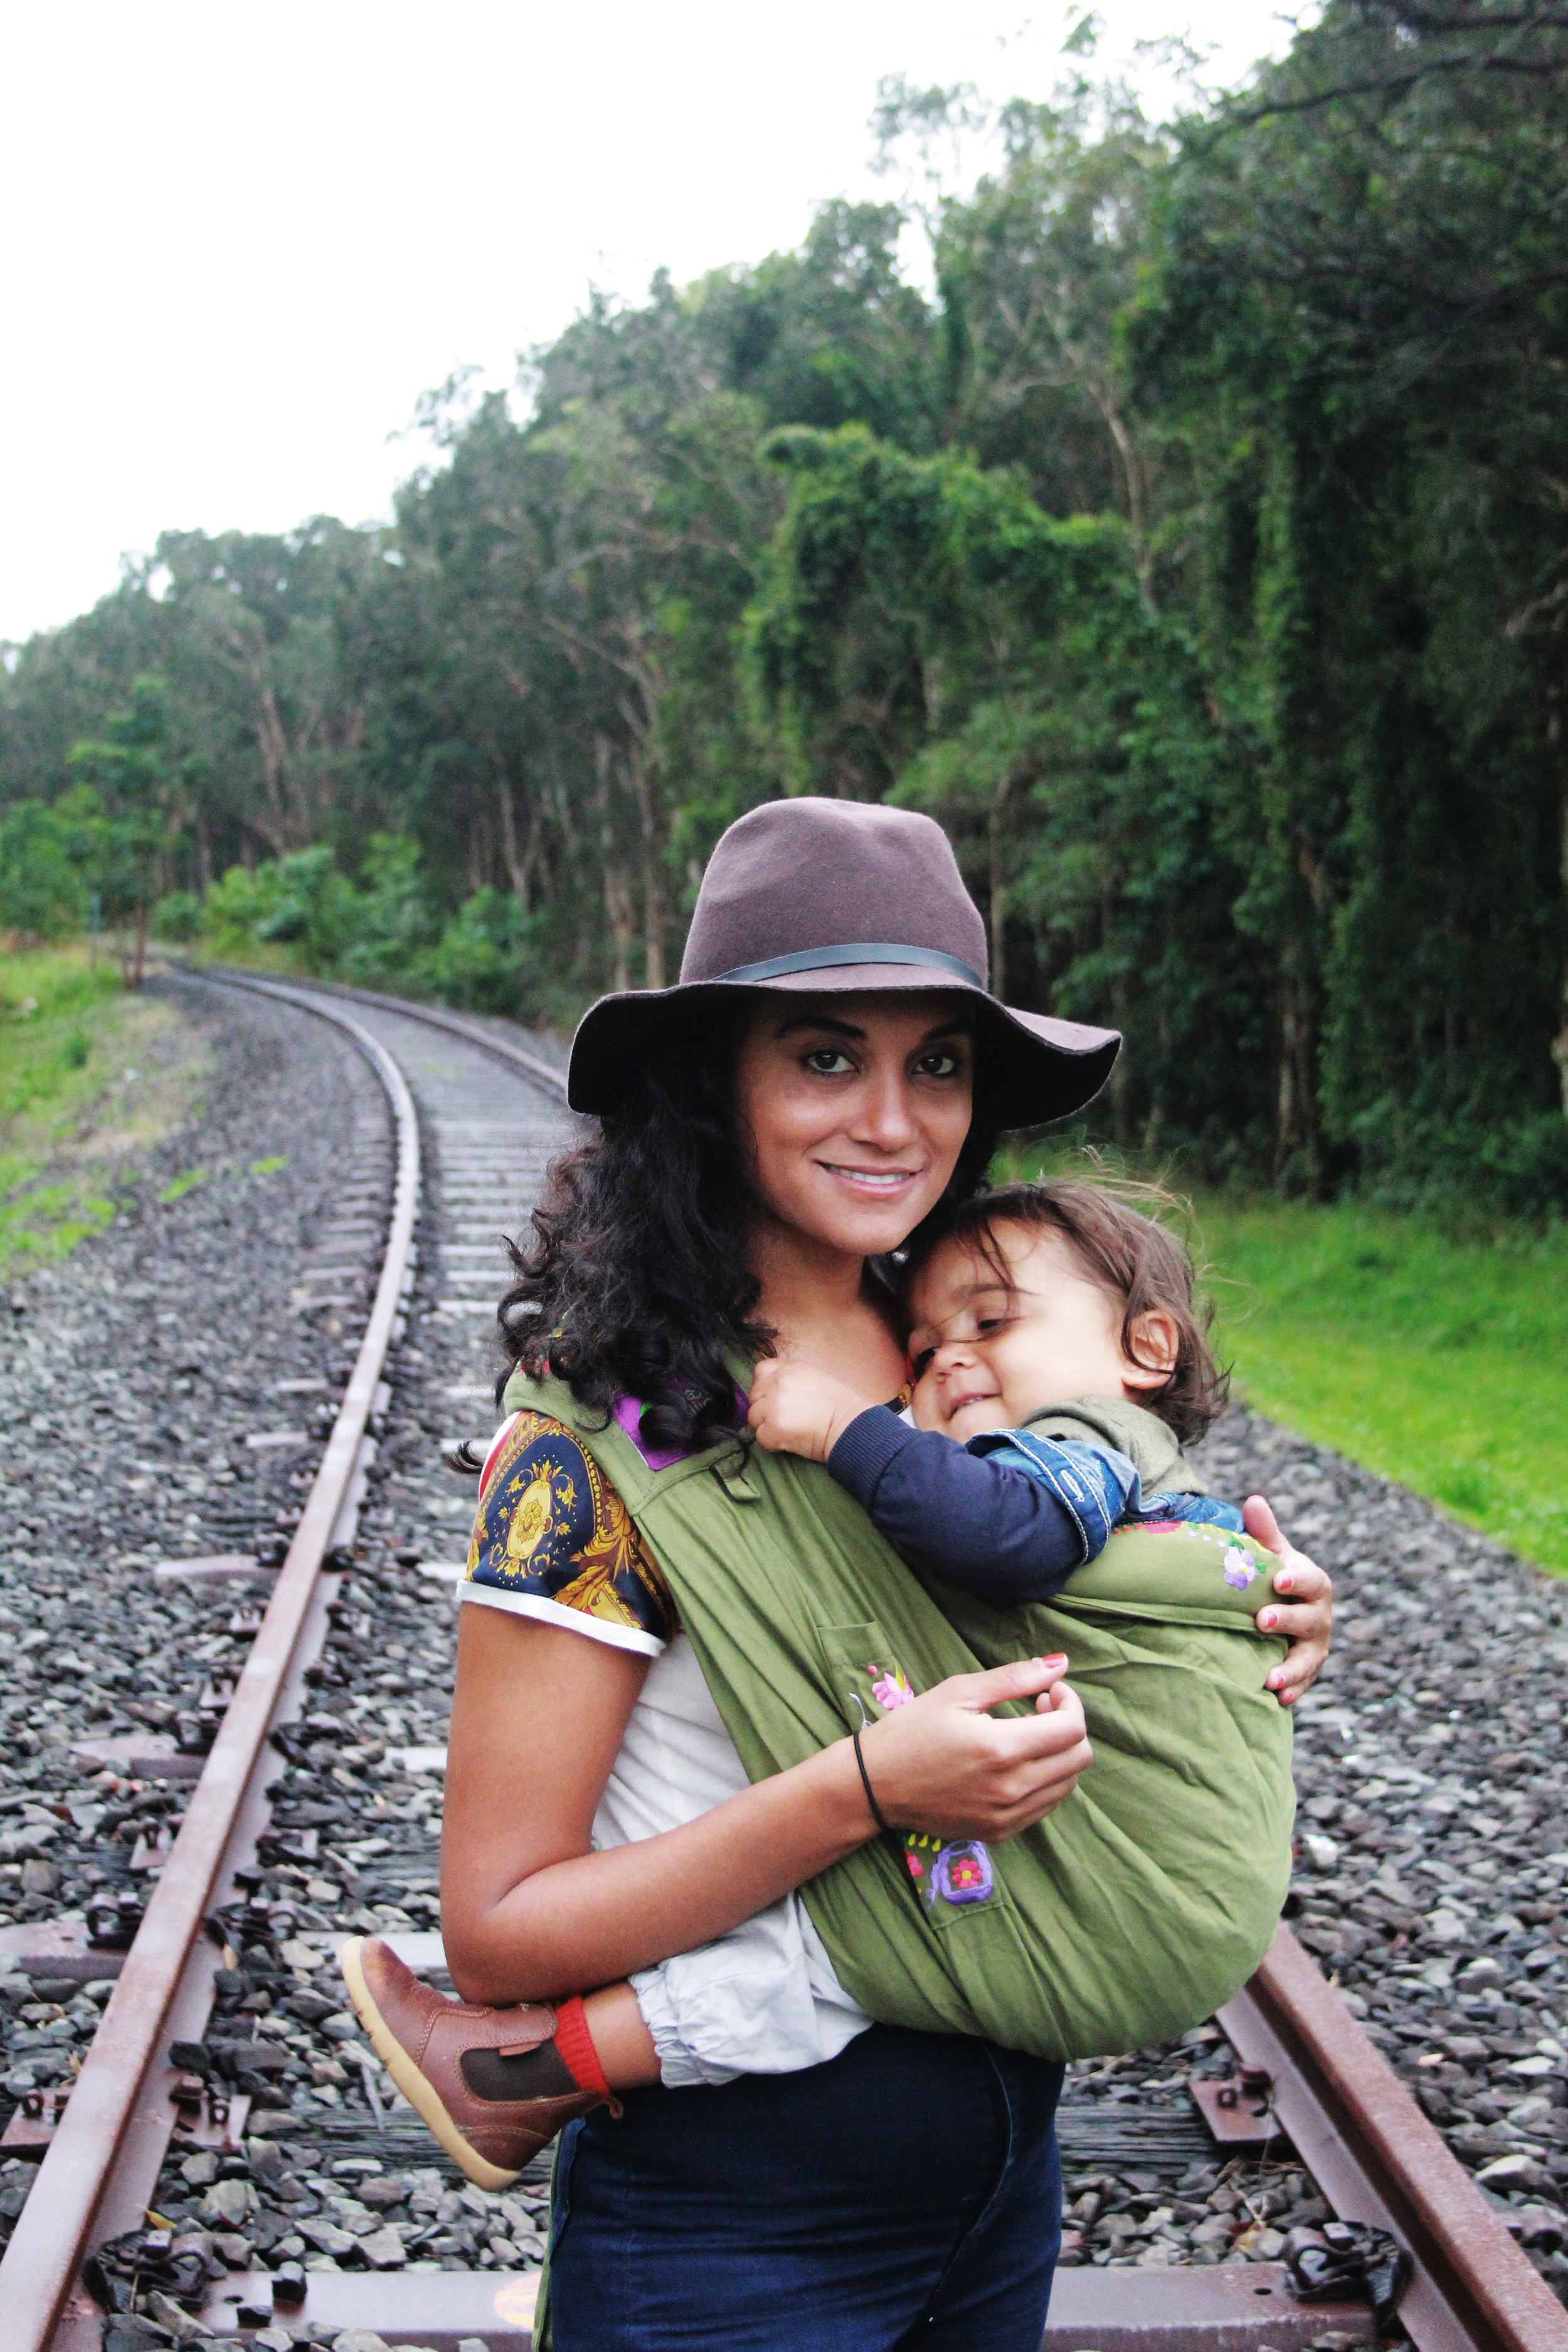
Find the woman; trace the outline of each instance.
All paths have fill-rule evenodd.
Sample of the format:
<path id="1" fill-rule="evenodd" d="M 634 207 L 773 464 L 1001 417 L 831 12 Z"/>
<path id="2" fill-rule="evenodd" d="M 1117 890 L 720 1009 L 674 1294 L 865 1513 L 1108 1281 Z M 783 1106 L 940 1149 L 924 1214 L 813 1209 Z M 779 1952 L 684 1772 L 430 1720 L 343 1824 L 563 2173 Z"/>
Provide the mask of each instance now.
<path id="1" fill-rule="evenodd" d="M 453 1978 L 472 2000 L 517 2003 L 512 2032 L 470 2029 L 384 1971 L 366 1990 L 379 2045 L 426 2055 L 433 2033 L 451 2042 L 444 2084 L 471 2144 L 529 2105 L 568 2123 L 558 2167 L 552 2262 L 553 2342 L 560 2352 L 714 2344 L 826 2352 L 913 2343 L 1037 2352 L 1060 2227 L 1054 2114 L 1062 2068 L 964 2034 L 874 2026 L 838 1985 L 798 1892 L 891 1825 L 996 1844 L 1048 1816 L 1091 1762 L 1080 1705 L 1051 1661 L 956 1676 L 750 1786 L 733 1739 L 678 1626 L 682 1561 L 655 1555 L 597 1465 L 560 1422 L 524 1410 L 505 1432 L 475 1542 L 461 1628 L 446 1806 L 442 1918 Z M 976 1191 L 1000 1133 L 1079 1108 L 1104 1084 L 1115 1035 L 1005 1010 L 984 993 L 985 935 L 939 827 L 907 812 L 799 800 L 757 809 L 730 830 L 710 860 L 677 989 L 602 1001 L 574 1041 L 572 1102 L 602 1117 L 602 1135 L 560 1170 L 502 1322 L 514 1358 L 627 1433 L 651 1471 L 703 1453 L 744 1420 L 734 1372 L 771 1349 L 832 1370 L 863 1394 L 899 1396 L 908 1375 L 890 1293 L 875 1270 L 942 1202 Z M 809 1984 L 797 2047 L 731 2081 L 700 2065 L 703 2006 L 720 1997 L 707 1956 L 765 1931 Z M 1294 1637 L 1270 1683 L 1287 1703 L 1310 1683 L 1326 1649 L 1329 1583 L 1311 1564 L 1287 1551 L 1261 1624 Z M 605 2106 L 588 2084 L 637 2078 L 616 2042 L 651 2032 L 668 2082 Z M 531 2003 L 632 1976 L 638 1992 L 570 2003 L 556 2022 Z M 1252 1504 L 1251 1529 L 1283 1552 L 1266 1505 Z M 544 1393 L 513 1382 L 510 1403 Z"/>

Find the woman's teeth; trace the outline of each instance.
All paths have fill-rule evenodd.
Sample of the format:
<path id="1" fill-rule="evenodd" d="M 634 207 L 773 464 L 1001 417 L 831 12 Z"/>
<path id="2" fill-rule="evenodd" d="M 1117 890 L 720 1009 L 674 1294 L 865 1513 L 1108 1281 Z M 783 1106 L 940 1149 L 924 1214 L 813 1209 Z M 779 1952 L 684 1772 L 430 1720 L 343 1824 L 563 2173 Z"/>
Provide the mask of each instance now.
<path id="1" fill-rule="evenodd" d="M 829 1171 L 868 1189 L 889 1191 L 911 1181 L 916 1171 L 900 1171 L 879 1172 L 826 1163 Z"/>

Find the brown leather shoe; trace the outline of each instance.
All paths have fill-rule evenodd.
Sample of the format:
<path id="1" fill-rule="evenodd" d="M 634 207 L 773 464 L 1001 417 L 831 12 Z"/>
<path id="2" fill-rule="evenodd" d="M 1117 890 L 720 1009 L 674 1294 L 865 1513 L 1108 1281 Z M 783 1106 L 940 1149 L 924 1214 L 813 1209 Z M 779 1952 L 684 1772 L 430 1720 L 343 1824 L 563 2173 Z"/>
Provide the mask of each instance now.
<path id="1" fill-rule="evenodd" d="M 381 1938 L 353 1938 L 343 1948 L 340 1962 L 358 2018 L 395 2083 L 470 2180 L 487 2190 L 503 2189 L 566 2123 L 606 2102 L 619 2112 L 600 2074 L 597 2086 L 584 2084 L 556 2044 L 557 2013 L 542 2003 L 495 2009 L 448 2000 L 416 1978 Z M 531 2095 L 518 2095 L 513 2075 L 524 2073 Z M 598 2071 L 589 2043 L 583 2071 Z"/>

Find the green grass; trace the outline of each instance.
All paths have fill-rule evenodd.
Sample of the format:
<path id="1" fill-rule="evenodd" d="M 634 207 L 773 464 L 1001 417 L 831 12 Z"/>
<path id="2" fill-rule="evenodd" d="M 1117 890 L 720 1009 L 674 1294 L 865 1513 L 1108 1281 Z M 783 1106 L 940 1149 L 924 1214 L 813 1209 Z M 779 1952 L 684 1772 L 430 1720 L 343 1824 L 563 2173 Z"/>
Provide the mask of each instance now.
<path id="1" fill-rule="evenodd" d="M 1198 1240 L 1210 1268 L 1221 1350 L 1235 1366 L 1237 1392 L 1273 1418 L 1433 1499 L 1545 1568 L 1568 1575 L 1568 1234 L 1505 1227 L 1483 1238 L 1456 1238 L 1433 1224 L 1363 1208 L 1269 1203 L 1241 1207 L 1211 1199 L 1199 1202 Z"/>
<path id="2" fill-rule="evenodd" d="M 199 1092 L 209 1073 L 210 1049 L 166 1002 L 124 992 L 117 966 L 108 959 L 90 960 L 83 943 L 28 951 L 0 951 L 0 1279 L 62 1257 L 114 1214 L 112 1195 L 122 1190 L 149 1150 L 197 1116 Z M 174 1179 L 168 1196 L 176 1199 L 205 1173 L 195 1168 Z"/>
<path id="3" fill-rule="evenodd" d="M 118 971 L 105 960 L 93 966 L 80 950 L 62 949 L 0 955 L 0 1275 L 16 1265 L 62 1255 L 111 1216 L 111 1205 L 85 1176 L 71 1172 L 40 1183 L 37 1180 L 89 1106 L 102 1094 L 107 1074 L 103 1025 L 121 990 Z"/>
<path id="4" fill-rule="evenodd" d="M 90 967 L 82 952 L 68 949 L 0 954 L 0 1133 L 26 1115 L 66 1105 L 91 1083 L 80 1078 L 92 1058 L 91 1019 L 97 1008 L 121 992 L 119 971 L 104 960 Z"/>
<path id="5" fill-rule="evenodd" d="M 199 1167 L 179 1172 L 160 1192 L 158 1197 L 161 1204 L 169 1205 L 178 1201 L 206 1181 L 209 1172 L 206 1169 Z"/>

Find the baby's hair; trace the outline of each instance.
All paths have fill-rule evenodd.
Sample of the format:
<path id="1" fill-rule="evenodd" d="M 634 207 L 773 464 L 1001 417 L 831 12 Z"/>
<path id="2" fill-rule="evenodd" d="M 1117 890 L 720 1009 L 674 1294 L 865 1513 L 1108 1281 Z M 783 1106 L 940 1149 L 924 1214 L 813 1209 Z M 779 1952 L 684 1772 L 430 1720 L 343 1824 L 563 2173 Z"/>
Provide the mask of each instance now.
<path id="1" fill-rule="evenodd" d="M 1045 1180 L 1013 1184 L 961 1204 L 912 1251 L 901 1272 L 904 1295 L 936 1248 L 950 1241 L 970 1242 L 1005 1287 L 1013 1281 L 994 1228 L 1010 1224 L 1056 1231 L 1063 1236 L 1085 1273 L 1121 1310 L 1121 1346 L 1128 1358 L 1140 1362 L 1134 1328 L 1142 1315 L 1158 1309 L 1171 1316 L 1177 1333 L 1176 1360 L 1163 1386 L 1143 1400 L 1185 1445 L 1201 1438 L 1223 1411 L 1228 1398 L 1229 1374 L 1218 1366 L 1208 1338 L 1214 1309 L 1194 1300 L 1194 1270 L 1185 1247 L 1163 1225 L 1105 1187 L 1079 1180 Z M 1173 1197 L 1152 1186 L 1139 1186 L 1138 1197 L 1166 1211 L 1179 1207 Z"/>

